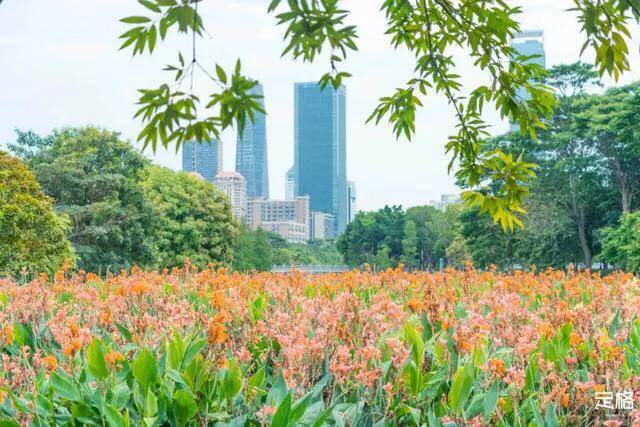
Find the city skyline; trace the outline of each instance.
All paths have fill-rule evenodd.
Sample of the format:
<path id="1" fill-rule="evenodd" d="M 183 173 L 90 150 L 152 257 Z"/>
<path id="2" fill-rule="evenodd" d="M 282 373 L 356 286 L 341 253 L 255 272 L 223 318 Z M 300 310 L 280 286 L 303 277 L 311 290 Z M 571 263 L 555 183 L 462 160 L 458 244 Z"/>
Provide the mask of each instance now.
<path id="1" fill-rule="evenodd" d="M 0 60 L 0 80 L 13 82 L 4 89 L 4 102 L 0 109 L 0 145 L 15 140 L 14 128 L 45 134 L 56 128 L 94 124 L 120 132 L 134 142 L 141 129 L 140 123 L 132 118 L 136 109 L 137 89 L 157 87 L 170 77 L 160 70 L 164 64 L 175 63 L 175 48 L 190 49 L 190 38 L 172 34 L 152 58 L 146 54 L 133 58 L 127 53 L 118 51 L 123 26 L 118 19 L 140 13 L 140 4 L 123 0 L 114 0 L 96 7 L 89 3 L 66 0 L 53 3 L 23 0 L 3 3 L 0 17 L 2 56 Z M 379 126 L 363 124 L 379 98 L 390 94 L 412 76 L 413 60 L 401 50 L 395 51 L 384 33 L 385 18 L 375 5 L 355 0 L 347 0 L 344 5 L 353 12 L 347 20 L 360 28 L 359 50 L 342 66 L 354 76 L 346 81 L 349 92 L 347 136 L 349 142 L 347 150 L 349 177 L 358 184 L 358 209 L 373 210 L 388 204 L 422 205 L 444 193 L 455 191 L 454 177 L 447 174 L 447 159 L 443 147 L 455 124 L 446 100 L 439 96 L 431 96 L 417 113 L 415 142 L 396 141 L 388 124 L 382 122 Z M 326 60 L 311 64 L 293 61 L 289 56 L 281 57 L 283 28 L 276 26 L 263 3 L 250 0 L 231 0 L 202 9 L 210 34 L 197 41 L 210 68 L 217 62 L 228 70 L 240 57 L 245 73 L 263 83 L 268 110 L 267 123 L 270 197 L 285 198 L 285 173 L 293 163 L 293 82 L 316 80 L 328 70 Z M 544 29 L 547 67 L 580 59 L 579 24 L 567 9 L 572 3 L 568 0 L 518 0 L 513 3 L 524 8 L 521 17 L 522 29 Z M 181 155 L 171 146 L 152 155 L 149 149 L 144 153 L 160 165 L 180 169 Z M 233 169 L 237 136 L 235 130 L 227 130 L 221 136 L 224 152 L 224 170 Z M 473 64 L 453 51 L 460 64 L 463 86 L 474 84 L 482 75 L 473 72 Z M 500 134 L 510 126 L 492 111 L 486 111 L 491 134 Z M 202 100 L 208 98 L 210 86 L 206 77 L 196 76 L 194 86 Z M 637 49 L 630 49 L 630 67 L 637 70 L 640 60 Z M 628 71 L 616 85 L 628 83 L 637 77 Z M 52 22 L 50 17 L 59 7 L 67 11 Z M 593 60 L 589 50 L 581 60 Z M 639 39 L 637 29 L 632 29 L 635 43 Z"/>

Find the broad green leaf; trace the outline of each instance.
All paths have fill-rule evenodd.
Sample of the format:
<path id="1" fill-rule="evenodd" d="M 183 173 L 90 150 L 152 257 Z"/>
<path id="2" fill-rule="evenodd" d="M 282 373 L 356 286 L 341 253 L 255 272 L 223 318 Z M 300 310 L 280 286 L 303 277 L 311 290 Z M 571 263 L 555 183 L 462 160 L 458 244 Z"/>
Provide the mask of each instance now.
<path id="1" fill-rule="evenodd" d="M 89 369 L 93 376 L 99 379 L 103 379 L 107 377 L 109 373 L 105 358 L 104 350 L 102 342 L 96 338 L 94 338 L 89 346 L 87 350 L 87 357 Z"/>
<path id="2" fill-rule="evenodd" d="M 272 427 L 284 427 L 288 426 L 289 422 L 291 407 L 291 395 L 289 392 L 282 401 L 273 416 L 271 424 Z"/>
<path id="3" fill-rule="evenodd" d="M 177 418 L 184 421 L 188 420 L 192 418 L 196 415 L 197 411 L 197 404 L 193 395 L 188 389 L 182 389 L 175 392 L 173 396 L 174 404 L 174 411 Z"/>
<path id="4" fill-rule="evenodd" d="M 143 391 L 146 391 L 148 387 L 156 381 L 157 375 L 157 362 L 153 354 L 144 348 L 134 360 L 132 364 L 132 368 L 133 376 L 141 387 Z"/>
<path id="5" fill-rule="evenodd" d="M 463 407 L 469 396 L 473 385 L 473 368 L 471 363 L 467 363 L 466 365 L 460 366 L 454 375 L 451 389 L 449 393 L 449 401 L 451 408 L 455 413 L 459 413 Z"/>
<path id="6" fill-rule="evenodd" d="M 63 398 L 71 401 L 78 402 L 82 400 L 81 394 L 77 387 L 67 378 L 63 377 L 56 372 L 53 372 L 50 377 L 50 382 L 57 394 Z"/>

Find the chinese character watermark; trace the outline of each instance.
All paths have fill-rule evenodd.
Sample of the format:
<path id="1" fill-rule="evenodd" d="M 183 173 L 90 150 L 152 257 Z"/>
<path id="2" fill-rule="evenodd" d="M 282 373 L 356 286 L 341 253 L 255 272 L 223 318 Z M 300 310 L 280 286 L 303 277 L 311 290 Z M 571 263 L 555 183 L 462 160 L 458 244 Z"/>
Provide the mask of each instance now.
<path id="1" fill-rule="evenodd" d="M 634 392 L 627 390 L 614 392 L 606 391 L 595 392 L 596 405 L 596 409 L 600 408 L 610 410 L 617 410 L 632 411 L 634 408 Z"/>

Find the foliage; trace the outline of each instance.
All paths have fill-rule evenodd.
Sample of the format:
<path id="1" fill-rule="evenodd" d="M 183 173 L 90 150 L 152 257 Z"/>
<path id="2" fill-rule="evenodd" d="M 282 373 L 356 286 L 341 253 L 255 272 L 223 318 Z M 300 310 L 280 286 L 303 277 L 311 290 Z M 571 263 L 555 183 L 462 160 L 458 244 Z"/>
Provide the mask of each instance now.
<path id="1" fill-rule="evenodd" d="M 186 260 L 202 269 L 210 264 L 219 265 L 229 264 L 233 256 L 233 243 L 237 233 L 237 227 L 229 202 L 212 184 L 183 172 L 177 173 L 165 168 L 151 167 L 142 185 L 145 195 L 156 211 L 156 224 L 157 230 L 153 237 L 154 244 L 153 265 L 160 268 L 182 266 Z"/>
<path id="2" fill-rule="evenodd" d="M 243 226 L 241 234 L 234 247 L 234 257 L 233 268 L 237 271 L 247 272 L 252 271 L 268 271 L 275 265 L 342 265 L 342 259 L 334 241 L 324 240 L 305 243 L 290 243 L 278 235 L 266 231 L 260 228 L 256 231 L 252 231 Z"/>
<path id="3" fill-rule="evenodd" d="M 628 214 L 623 214 L 619 225 L 605 228 L 601 232 L 602 246 L 602 250 L 599 258 L 617 268 L 622 268 L 628 271 L 635 272 L 640 271 L 640 211 Z"/>
<path id="4" fill-rule="evenodd" d="M 153 235 L 157 224 L 153 207 L 146 199 L 139 183 L 144 177 L 148 162 L 116 133 L 91 127 L 79 128 L 69 128 L 54 132 L 50 137 L 40 138 L 28 133 L 18 132 L 18 137 L 13 147 L 25 150 L 39 148 L 24 160 L 34 172 L 44 192 L 54 200 L 57 211 L 70 217 L 72 229 L 70 237 L 78 257 L 78 267 L 87 271 L 119 270 L 134 265 L 149 265 L 153 259 Z"/>
<path id="5" fill-rule="evenodd" d="M 267 231 L 260 229 L 254 232 L 248 229 L 245 225 L 241 225 L 239 235 L 235 243 L 234 248 L 233 269 L 237 271 L 247 272 L 252 271 L 269 271 L 273 264 L 273 256 L 272 249 L 269 243 Z"/>
<path id="6" fill-rule="evenodd" d="M 555 105 L 554 93 L 541 82 L 546 72 L 530 58 L 521 56 L 510 46 L 510 39 L 521 29 L 518 20 L 521 9 L 500 0 L 483 1 L 465 0 L 455 3 L 449 0 L 384 0 L 381 5 L 387 20 L 387 32 L 394 47 L 407 49 L 416 60 L 412 78 L 390 96 L 382 97 L 368 120 L 378 122 L 386 118 L 393 126 L 395 135 L 410 138 L 415 131 L 415 116 L 424 99 L 433 94 L 443 94 L 448 100 L 458 121 L 457 133 L 450 137 L 445 149 L 450 155 L 450 170 L 456 162 L 459 167 L 457 176 L 469 189 L 464 195 L 465 201 L 488 213 L 506 229 L 520 223 L 521 209 L 527 186 L 533 174 L 532 166 L 521 158 L 504 152 L 483 150 L 483 139 L 487 134 L 482 115 L 486 105 L 492 106 L 501 116 L 519 125 L 521 132 L 535 138 L 537 131 L 545 128 L 544 120 L 550 116 Z M 165 68 L 175 74 L 177 90 L 163 84 L 159 89 L 143 90 L 138 113 L 145 125 L 138 139 L 156 148 L 158 140 L 165 146 L 174 141 L 178 147 L 182 141 L 195 137 L 200 141 L 210 139 L 235 122 L 241 133 L 247 117 L 251 119 L 260 106 L 247 92 L 255 82 L 241 75 L 239 59 L 230 79 L 221 66 L 205 67 L 196 58 L 196 39 L 203 34 L 204 26 L 198 7 L 204 0 L 139 0 L 146 15 L 132 16 L 120 20 L 131 27 L 120 37 L 124 40 L 122 48 L 130 48 L 135 56 L 147 48 L 151 53 L 173 28 L 179 33 L 191 33 L 193 50 L 191 61 L 187 61 L 179 54 L 179 65 Z M 340 1 L 271 0 L 267 11 L 275 13 L 279 25 L 286 26 L 284 55 L 310 62 L 325 55 L 332 69 L 320 79 L 320 84 L 338 87 L 350 74 L 337 68 L 356 49 L 357 29 L 346 22 L 349 14 Z M 593 49 L 599 74 L 608 73 L 616 78 L 629 68 L 628 58 L 629 24 L 640 22 L 640 7 L 633 1 L 574 0 L 574 9 L 586 38 L 583 49 Z M 453 51 L 460 48 L 473 59 L 476 70 L 490 78 L 488 83 L 472 88 L 468 97 L 461 83 Z M 187 92 L 180 88 L 184 78 L 197 70 L 203 71 L 221 90 L 211 94 L 211 102 L 202 108 L 192 88 Z M 528 93 L 525 97 L 518 97 L 518 90 Z"/>
<path id="7" fill-rule="evenodd" d="M 343 234 L 338 237 L 337 244 L 338 250 L 342 255 L 346 264 L 350 266 L 359 266 L 367 263 L 375 265 L 378 252 L 385 248 L 386 253 L 382 258 L 385 263 L 389 261 L 393 265 L 397 264 L 401 259 L 403 252 L 402 240 L 404 236 L 405 220 L 405 212 L 400 206 L 386 207 L 374 212 L 358 212 L 353 220 L 347 227 Z"/>
<path id="8" fill-rule="evenodd" d="M 65 261 L 74 262 L 75 255 L 67 236 L 69 229 L 69 222 L 67 218 L 59 216 L 54 212 L 52 200 L 43 194 L 40 187 L 33 174 L 20 160 L 0 151 L 0 237 L 0 276 L 17 276 L 24 272 L 30 274 L 43 272 L 51 274 L 59 269 Z"/>
<path id="9" fill-rule="evenodd" d="M 91 273 L 66 277 L 61 271 L 51 283 L 39 278 L 22 285 L 1 279 L 0 344 L 4 369 L 0 373 L 0 417 L 5 425 L 95 424 L 100 425 L 270 425 L 274 426 L 375 425 L 592 425 L 609 416 L 621 424 L 638 423 L 638 412 L 607 412 L 594 407 L 595 393 L 605 387 L 615 390 L 634 389 L 640 370 L 640 312 L 637 302 L 638 284 L 632 275 L 618 273 L 605 278 L 587 273 L 561 272 L 499 274 L 468 269 L 434 274 L 389 270 L 378 273 L 354 271 L 321 276 L 296 273 L 285 276 L 261 273 L 248 275 L 186 267 L 169 273 L 135 271 L 101 279 Z"/>

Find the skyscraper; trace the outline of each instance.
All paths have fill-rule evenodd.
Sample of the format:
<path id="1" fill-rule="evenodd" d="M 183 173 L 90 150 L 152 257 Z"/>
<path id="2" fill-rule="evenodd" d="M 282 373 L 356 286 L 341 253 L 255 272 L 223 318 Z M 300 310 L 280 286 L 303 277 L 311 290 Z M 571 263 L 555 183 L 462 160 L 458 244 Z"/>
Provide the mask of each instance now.
<path id="1" fill-rule="evenodd" d="M 269 199 L 269 186 L 267 152 L 266 125 L 266 119 L 265 114 L 256 112 L 253 123 L 247 119 L 243 134 L 238 133 L 237 141 L 236 164 L 236 171 L 242 175 L 245 179 L 247 184 L 247 195 L 248 199 L 257 198 Z M 263 97 L 263 88 L 261 84 L 258 84 L 249 91 L 250 94 Z M 264 98 L 257 100 L 264 109 Z"/>
<path id="2" fill-rule="evenodd" d="M 356 185 L 354 181 L 348 181 L 348 221 L 350 222 L 354 220 L 356 213 Z"/>
<path id="3" fill-rule="evenodd" d="M 537 64 L 543 67 L 546 67 L 546 59 L 544 47 L 544 34 L 542 30 L 531 30 L 527 31 L 523 31 L 516 34 L 510 45 L 519 55 L 531 57 L 525 62 Z M 521 100 L 525 100 L 529 99 L 529 93 L 523 88 L 519 88 L 516 93 L 517 97 Z M 511 123 L 511 131 L 519 131 L 519 125 L 515 123 Z"/>
<path id="4" fill-rule="evenodd" d="M 184 142 L 182 145 L 182 170 L 189 172 L 196 172 L 209 182 L 213 182 L 218 172 L 222 170 L 223 151 L 221 142 L 214 140 L 208 143 L 206 142 L 201 143 L 195 142 Z"/>
<path id="5" fill-rule="evenodd" d="M 342 86 L 336 90 L 331 86 L 321 89 L 317 82 L 308 82 L 304 83 L 296 83 L 294 89 L 294 126 L 295 196 L 310 196 L 311 210 L 329 213 L 335 217 L 336 236 L 344 230 L 348 222 L 348 203 L 346 171 L 346 89 Z"/>
<path id="6" fill-rule="evenodd" d="M 295 197 L 295 167 L 292 166 L 286 173 L 285 186 L 285 200 L 293 200 Z"/>

